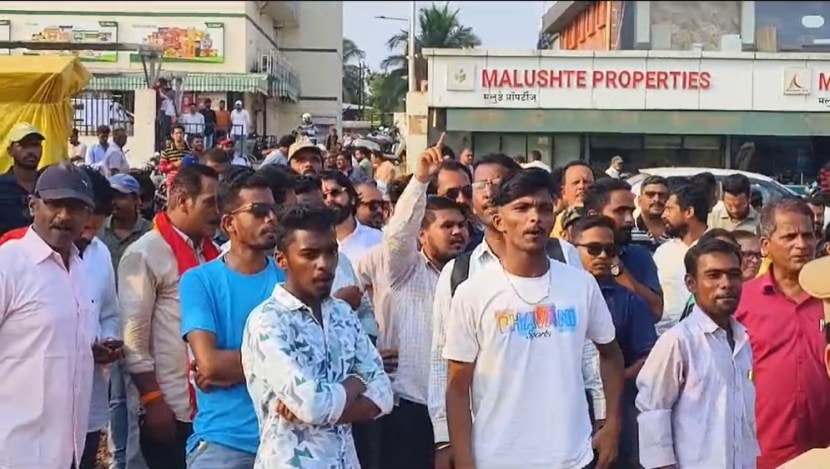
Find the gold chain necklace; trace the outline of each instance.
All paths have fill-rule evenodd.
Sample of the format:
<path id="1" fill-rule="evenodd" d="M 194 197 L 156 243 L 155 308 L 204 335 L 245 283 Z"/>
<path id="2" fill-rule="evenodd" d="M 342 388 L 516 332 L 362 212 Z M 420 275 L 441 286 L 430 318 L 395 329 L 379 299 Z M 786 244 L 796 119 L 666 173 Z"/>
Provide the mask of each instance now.
<path id="1" fill-rule="evenodd" d="M 503 263 L 500 262 L 504 276 L 508 284 L 511 288 L 515 295 L 522 301 L 527 304 L 531 306 L 535 306 L 541 303 L 549 297 L 551 289 L 551 283 L 552 277 L 550 261 L 548 261 L 547 283 L 547 287 L 545 293 L 539 300 L 535 301 L 529 301 L 521 295 L 511 280 L 509 275 L 504 267 Z"/>

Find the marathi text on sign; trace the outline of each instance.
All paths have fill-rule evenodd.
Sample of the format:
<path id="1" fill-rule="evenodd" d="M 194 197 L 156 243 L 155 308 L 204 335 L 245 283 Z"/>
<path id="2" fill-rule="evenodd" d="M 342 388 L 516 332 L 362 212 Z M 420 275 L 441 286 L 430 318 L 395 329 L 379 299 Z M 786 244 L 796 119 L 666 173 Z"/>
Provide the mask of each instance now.
<path id="1" fill-rule="evenodd" d="M 704 71 L 652 71 L 610 70 L 537 70 L 502 69 L 483 69 L 481 75 L 481 84 L 483 88 L 602 88 L 635 89 L 640 88 L 660 90 L 708 90 L 711 86 L 711 73 Z"/>

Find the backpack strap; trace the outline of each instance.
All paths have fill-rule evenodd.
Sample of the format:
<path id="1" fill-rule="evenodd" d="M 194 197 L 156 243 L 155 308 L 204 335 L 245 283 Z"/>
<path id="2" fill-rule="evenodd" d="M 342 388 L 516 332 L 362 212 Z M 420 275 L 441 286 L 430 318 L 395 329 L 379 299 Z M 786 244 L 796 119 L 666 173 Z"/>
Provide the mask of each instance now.
<path id="1" fill-rule="evenodd" d="M 546 245 L 546 250 L 548 257 L 556 260 L 563 263 L 567 263 L 563 251 L 561 244 L 559 240 L 555 238 L 550 238 Z"/>
<path id="2" fill-rule="evenodd" d="M 454 296 L 456 290 L 459 285 L 469 277 L 469 270 L 472 252 L 470 251 L 461 254 L 455 258 L 450 280 L 451 284 L 451 295 Z"/>

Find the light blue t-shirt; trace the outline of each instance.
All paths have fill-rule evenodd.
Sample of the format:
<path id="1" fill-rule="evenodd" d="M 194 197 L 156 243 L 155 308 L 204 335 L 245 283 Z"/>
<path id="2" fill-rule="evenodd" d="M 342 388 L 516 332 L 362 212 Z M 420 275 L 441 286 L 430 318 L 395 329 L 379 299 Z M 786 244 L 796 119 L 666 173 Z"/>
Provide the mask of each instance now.
<path id="1" fill-rule="evenodd" d="M 265 270 L 253 275 L 243 275 L 226 266 L 223 256 L 217 259 L 187 271 L 180 280 L 181 330 L 183 338 L 191 331 L 200 330 L 213 333 L 216 337 L 216 347 L 221 350 L 240 350 L 246 321 L 251 311 L 270 296 L 277 284 L 284 281 L 284 274 L 270 258 Z M 202 441 L 221 445 L 240 451 L 256 454 L 259 443 L 259 428 L 252 402 L 244 382 L 229 388 L 215 388 L 206 393 L 196 387 L 197 411 L 193 424 L 193 434 L 188 441 L 188 454 Z"/>

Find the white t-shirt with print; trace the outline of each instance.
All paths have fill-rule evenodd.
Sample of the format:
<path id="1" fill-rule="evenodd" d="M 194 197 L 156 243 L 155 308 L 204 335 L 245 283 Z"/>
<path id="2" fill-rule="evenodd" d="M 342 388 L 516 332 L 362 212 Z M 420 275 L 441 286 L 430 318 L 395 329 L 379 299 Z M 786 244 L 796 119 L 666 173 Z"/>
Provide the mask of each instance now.
<path id="1" fill-rule="evenodd" d="M 551 262 L 549 273 L 537 278 L 522 278 L 507 274 L 498 263 L 480 270 L 459 286 L 452 300 L 443 355 L 445 359 L 475 364 L 472 392 L 472 445 L 477 469 L 562 469 L 581 468 L 592 462 L 591 427 L 582 374 L 583 347 L 586 340 L 604 344 L 615 340 L 615 331 L 610 313 L 595 279 L 586 272 L 559 262 Z"/>

